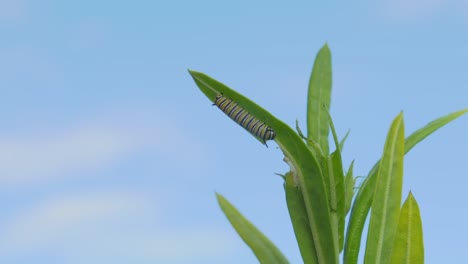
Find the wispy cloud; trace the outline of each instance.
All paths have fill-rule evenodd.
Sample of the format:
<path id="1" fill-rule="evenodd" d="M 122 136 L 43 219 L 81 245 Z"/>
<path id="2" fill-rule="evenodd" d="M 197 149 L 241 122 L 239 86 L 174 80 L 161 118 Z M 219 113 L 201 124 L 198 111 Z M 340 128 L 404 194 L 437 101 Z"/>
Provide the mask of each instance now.
<path id="1" fill-rule="evenodd" d="M 71 172 L 90 169 L 105 165 L 133 151 L 143 143 L 140 137 L 135 138 L 126 131 L 117 128 L 107 127 L 81 127 L 68 131 L 63 131 L 39 138 L 4 138 L 0 139 L 0 181 L 7 183 L 18 183 L 41 180 L 67 174 Z"/>
<path id="2" fill-rule="evenodd" d="M 26 4 L 25 0 L 0 0 L 0 21 L 10 23 L 14 23 L 19 22 L 25 19 L 27 11 Z"/>
<path id="3" fill-rule="evenodd" d="M 455 7 L 461 9 L 461 12 L 465 19 L 466 20 L 468 20 L 468 0 L 459 0 L 461 1 L 457 1 L 457 5 L 455 5 Z"/>
<path id="4" fill-rule="evenodd" d="M 381 2 L 381 12 L 385 15 L 390 19 L 394 21 L 407 22 L 411 22 L 425 20 L 430 18 L 438 13 L 450 1 L 436 0 L 386 0 Z"/>
<path id="5" fill-rule="evenodd" d="M 102 224 L 109 221 L 144 211 L 150 212 L 155 210 L 150 210 L 151 206 L 148 199 L 141 195 L 119 191 L 113 191 L 109 192 L 83 193 L 77 195 L 70 195 L 55 197 L 49 199 L 38 203 L 32 208 L 26 209 L 13 215 L 10 219 L 2 223 L 2 232 L 3 236 L 0 240 L 0 248 L 7 252 L 22 251 L 27 251 L 38 247 L 45 246 L 63 239 L 68 234 L 75 232 L 82 232 L 84 227 Z"/>
<path id="6" fill-rule="evenodd" d="M 231 253 L 234 247 L 232 235 L 212 227 L 193 227 L 186 229 L 163 228 L 159 222 L 163 216 L 157 207 L 158 202 L 145 195 L 122 191 L 108 191 L 83 194 L 78 194 L 55 197 L 40 202 L 32 208 L 23 211 L 14 215 L 0 226 L 0 260 L 5 257 L 27 255 L 31 252 L 39 251 L 43 254 L 58 257 L 69 263 L 121 263 L 137 262 L 146 263 L 151 260 L 156 263 L 186 263 L 196 259 L 216 258 Z"/>
<path id="7" fill-rule="evenodd" d="M 132 118 L 128 116 L 114 116 L 92 121 L 66 129 L 51 129 L 47 134 L 37 135 L 0 137 L 0 183 L 8 184 L 36 183 L 73 175 L 82 175 L 86 172 L 110 166 L 115 163 L 142 151 L 150 150 L 176 162 L 180 162 L 184 160 L 199 162 L 202 157 L 202 148 L 180 131 L 184 131 L 174 122 L 153 116 L 144 118 L 135 114 Z M 184 149 L 183 153 L 179 149 Z"/>

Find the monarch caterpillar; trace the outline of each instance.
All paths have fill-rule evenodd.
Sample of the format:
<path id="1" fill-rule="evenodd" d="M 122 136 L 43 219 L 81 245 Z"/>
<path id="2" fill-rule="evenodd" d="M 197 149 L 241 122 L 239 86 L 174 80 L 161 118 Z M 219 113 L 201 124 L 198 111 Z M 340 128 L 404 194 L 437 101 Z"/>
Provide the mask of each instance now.
<path id="1" fill-rule="evenodd" d="M 214 104 L 233 120 L 249 132 L 262 140 L 264 144 L 268 147 L 266 143 L 267 140 L 273 140 L 276 135 L 275 131 L 270 127 L 256 118 L 251 114 L 245 110 L 236 103 L 230 99 L 226 97 L 219 93 L 215 98 Z"/>

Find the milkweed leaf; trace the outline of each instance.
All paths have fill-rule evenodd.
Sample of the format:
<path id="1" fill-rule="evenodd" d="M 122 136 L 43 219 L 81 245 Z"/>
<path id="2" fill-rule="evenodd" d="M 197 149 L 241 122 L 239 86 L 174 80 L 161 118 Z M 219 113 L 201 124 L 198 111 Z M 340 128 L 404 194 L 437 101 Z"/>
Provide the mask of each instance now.
<path id="1" fill-rule="evenodd" d="M 377 176 L 375 191 L 372 204 L 372 208 L 367 239 L 365 258 L 364 264 L 386 264 L 390 262 L 398 220 L 400 209 L 403 178 L 404 138 L 404 128 L 403 115 L 401 112 L 393 121 L 389 132 L 386 141 Z"/>
<path id="2" fill-rule="evenodd" d="M 398 226 L 395 238 L 394 248 L 392 254 L 392 264 L 424 264 L 424 252 L 423 233 L 422 224 L 419 207 L 411 192 L 410 192 L 405 202 L 402 207 L 399 218 Z"/>
<path id="3" fill-rule="evenodd" d="M 260 263 L 269 264 L 285 264 L 289 263 L 285 257 L 273 243 L 260 231 L 237 210 L 229 201 L 220 194 L 216 194 L 220 206 L 225 215 L 239 235 L 243 240 L 251 249 L 259 261 Z"/>
<path id="4" fill-rule="evenodd" d="M 343 258 L 345 264 L 357 264 L 362 233 L 372 202 L 373 196 L 375 189 L 375 184 L 379 161 L 372 168 L 359 189 L 351 209 L 351 214 L 348 225 Z M 407 153 L 415 146 L 424 139 L 442 127 L 461 116 L 468 113 L 468 109 L 464 109 L 438 118 L 412 133 L 405 141 L 405 153 Z"/>
<path id="5" fill-rule="evenodd" d="M 293 172 L 289 172 L 286 174 L 284 186 L 286 197 L 287 205 L 296 238 L 304 264 L 318 264 L 317 255 L 316 256 L 315 245 L 313 239 L 312 232 L 309 225 L 309 220 L 307 214 L 307 210 L 305 206 L 304 200 L 299 186 L 295 182 Z"/>
<path id="6" fill-rule="evenodd" d="M 350 165 L 347 171 L 345 178 L 345 215 L 347 215 L 350 209 L 352 200 L 354 195 L 355 185 L 356 178 L 354 178 L 353 170 L 354 164 L 354 160 L 353 160 Z"/>
<path id="7" fill-rule="evenodd" d="M 310 140 L 318 143 L 322 151 L 325 155 L 329 154 L 328 138 L 329 132 L 329 126 L 328 115 L 324 109 L 330 109 L 332 82 L 331 52 L 327 44 L 325 44 L 318 53 L 315 60 L 309 82 L 307 106 L 307 129 L 308 137 Z"/>
<path id="8" fill-rule="evenodd" d="M 331 211 L 332 223 L 336 237 L 337 247 L 340 253 L 343 247 L 344 237 L 345 213 L 345 202 L 344 175 L 343 168 L 340 145 L 338 138 L 331 116 L 327 109 L 325 109 L 326 113 L 328 116 L 329 124 L 333 137 L 335 145 L 335 151 L 328 157 L 328 174 L 325 178 L 329 180 L 329 194 Z"/>
<path id="9" fill-rule="evenodd" d="M 196 84 L 205 95 L 213 102 L 217 94 L 222 94 L 234 101 L 253 115 L 276 131 L 276 142 L 285 155 L 290 161 L 293 168 L 296 172 L 298 181 L 301 187 L 301 191 L 303 195 L 310 226 L 314 239 L 318 262 L 330 264 L 338 263 L 338 253 L 334 246 L 335 242 L 333 237 L 332 232 L 327 194 L 320 165 L 316 158 L 296 132 L 287 125 L 259 106 L 244 96 L 231 89 L 225 85 L 202 73 L 194 71 L 189 71 Z"/>

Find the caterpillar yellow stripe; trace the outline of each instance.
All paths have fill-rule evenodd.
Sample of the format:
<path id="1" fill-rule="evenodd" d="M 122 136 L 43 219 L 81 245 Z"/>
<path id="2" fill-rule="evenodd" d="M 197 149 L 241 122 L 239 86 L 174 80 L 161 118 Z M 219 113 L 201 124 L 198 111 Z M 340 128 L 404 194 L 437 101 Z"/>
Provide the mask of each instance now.
<path id="1" fill-rule="evenodd" d="M 276 132 L 270 127 L 256 118 L 251 114 L 241 107 L 236 103 L 230 99 L 226 97 L 219 93 L 215 98 L 214 104 L 233 120 L 252 134 L 263 141 L 266 146 L 266 141 L 275 139 Z"/>

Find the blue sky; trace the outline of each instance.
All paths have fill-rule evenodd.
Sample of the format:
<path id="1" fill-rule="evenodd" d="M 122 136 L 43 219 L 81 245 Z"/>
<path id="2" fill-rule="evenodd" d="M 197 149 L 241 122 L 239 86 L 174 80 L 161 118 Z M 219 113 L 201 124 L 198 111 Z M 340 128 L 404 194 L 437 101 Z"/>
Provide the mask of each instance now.
<path id="1" fill-rule="evenodd" d="M 297 118 L 304 127 L 307 83 L 316 52 L 326 41 L 331 48 L 333 60 L 333 82 L 332 113 L 339 135 L 352 130 L 343 154 L 346 165 L 356 158 L 355 173 L 364 176 L 381 154 L 387 130 L 393 117 L 403 109 L 407 134 L 435 118 L 468 106 L 468 2 L 460 0 L 364 1 L 315 3 L 311 1 L 139 1 L 58 1 L 2 0 L 0 4 L 0 205 L 0 263 L 60 263 L 73 264 L 114 263 L 256 263 L 254 256 L 237 236 L 217 206 L 214 193 L 221 192 L 277 244 L 292 263 L 301 263 L 285 204 L 281 178 L 273 174 L 288 171 L 280 151 L 273 142 L 268 150 L 213 106 L 196 87 L 187 72 L 188 68 L 204 72 L 251 98 L 291 126 Z M 462 117 L 432 136 L 409 153 L 405 162 L 404 197 L 410 189 L 420 204 L 423 220 L 427 263 L 455 263 L 464 258 L 467 210 L 465 188 L 468 183 L 466 171 L 468 117 Z"/>

